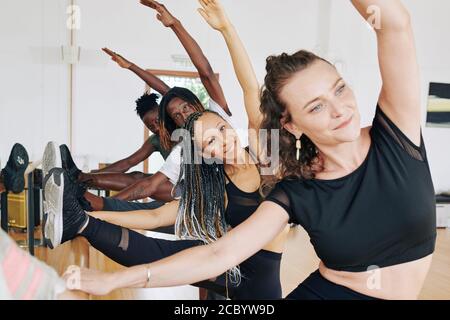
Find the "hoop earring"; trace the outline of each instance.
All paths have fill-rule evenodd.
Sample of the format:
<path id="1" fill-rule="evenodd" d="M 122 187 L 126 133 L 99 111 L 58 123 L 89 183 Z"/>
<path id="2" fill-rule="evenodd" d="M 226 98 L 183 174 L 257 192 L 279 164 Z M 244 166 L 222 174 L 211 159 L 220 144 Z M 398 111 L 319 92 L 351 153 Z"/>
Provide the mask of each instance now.
<path id="1" fill-rule="evenodd" d="M 300 138 L 296 139 L 296 160 L 299 161 L 300 157 L 300 151 L 302 146 Z"/>

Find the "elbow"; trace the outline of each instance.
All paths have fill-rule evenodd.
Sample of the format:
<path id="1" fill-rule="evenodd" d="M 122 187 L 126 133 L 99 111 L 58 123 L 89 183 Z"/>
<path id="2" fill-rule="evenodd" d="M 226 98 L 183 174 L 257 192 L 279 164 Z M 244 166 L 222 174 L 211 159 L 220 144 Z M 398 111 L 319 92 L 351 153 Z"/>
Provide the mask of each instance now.
<path id="1" fill-rule="evenodd" d="M 260 89 L 259 83 L 256 80 L 255 82 L 246 84 L 247 85 L 243 86 L 243 92 L 244 98 L 253 98 L 256 96 L 257 99 L 259 99 Z"/>
<path id="2" fill-rule="evenodd" d="M 381 25 L 381 29 L 377 30 L 382 33 L 391 32 L 407 32 L 412 29 L 412 19 L 410 13 L 405 9 L 407 8 L 401 8 L 398 13 L 390 19 L 388 20 L 390 21 L 383 25 L 383 16 L 380 17 Z"/>
<path id="3" fill-rule="evenodd" d="M 230 269 L 239 264 L 238 260 L 233 253 L 218 245 L 218 243 L 214 243 L 210 245 L 209 244 L 210 250 L 208 257 L 215 265 L 221 265 L 220 270 L 218 270 L 214 276 L 218 276 L 223 273 Z"/>
<path id="4" fill-rule="evenodd" d="M 410 14 L 405 8 L 404 11 L 395 19 L 395 23 L 394 24 L 393 29 L 397 31 L 408 31 L 412 29 L 412 19 Z"/>
<path id="5" fill-rule="evenodd" d="M 201 80 L 205 81 L 204 80 L 210 81 L 214 80 L 216 76 L 212 68 L 208 63 L 207 66 L 198 68 L 198 72 L 201 79 Z"/>

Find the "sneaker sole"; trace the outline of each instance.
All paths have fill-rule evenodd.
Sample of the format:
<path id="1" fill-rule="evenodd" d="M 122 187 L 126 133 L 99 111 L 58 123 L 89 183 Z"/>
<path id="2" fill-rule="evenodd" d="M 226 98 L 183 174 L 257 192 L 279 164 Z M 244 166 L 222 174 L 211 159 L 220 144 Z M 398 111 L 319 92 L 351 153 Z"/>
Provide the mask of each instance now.
<path id="1" fill-rule="evenodd" d="M 42 170 L 44 181 L 51 169 L 56 168 L 62 168 L 60 148 L 56 143 L 52 141 L 47 144 L 47 145 L 44 151 L 44 153 L 42 159 Z M 44 184 L 42 187 L 44 188 Z"/>
<path id="2" fill-rule="evenodd" d="M 44 204 L 46 208 L 46 213 L 47 215 L 45 220 L 44 235 L 50 248 L 53 249 L 60 245 L 61 243 L 63 231 L 63 206 L 64 184 L 64 171 L 59 168 L 52 169 L 44 180 L 44 198 L 45 196 Z"/>
<path id="3" fill-rule="evenodd" d="M 46 146 L 42 159 L 42 178 L 43 176 L 42 185 L 43 191 L 45 187 L 45 182 L 48 175 L 51 170 L 56 167 L 60 168 L 62 166 L 61 161 L 60 149 L 56 142 L 50 141 Z M 51 233 L 53 233 L 47 230 L 47 215 L 48 210 L 47 206 L 47 202 L 45 199 L 45 193 L 44 191 L 43 200 L 43 209 L 42 234 L 44 239 L 44 243 L 50 247 L 52 246 L 48 243 L 48 239 L 46 235 Z"/>

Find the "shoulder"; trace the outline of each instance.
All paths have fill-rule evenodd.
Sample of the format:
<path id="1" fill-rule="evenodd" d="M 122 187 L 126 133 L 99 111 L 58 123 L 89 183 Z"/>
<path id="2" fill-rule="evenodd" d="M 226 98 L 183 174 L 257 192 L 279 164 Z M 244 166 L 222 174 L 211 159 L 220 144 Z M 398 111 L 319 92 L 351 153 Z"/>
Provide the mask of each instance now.
<path id="1" fill-rule="evenodd" d="M 297 195 L 302 189 L 306 188 L 311 180 L 307 180 L 299 178 L 290 178 L 288 177 L 281 180 L 274 185 L 273 190 L 281 190 L 285 193 L 289 195 Z"/>
<path id="2" fill-rule="evenodd" d="M 154 146 L 158 146 L 159 144 L 159 136 L 155 134 L 152 134 L 147 140 L 148 143 Z"/>

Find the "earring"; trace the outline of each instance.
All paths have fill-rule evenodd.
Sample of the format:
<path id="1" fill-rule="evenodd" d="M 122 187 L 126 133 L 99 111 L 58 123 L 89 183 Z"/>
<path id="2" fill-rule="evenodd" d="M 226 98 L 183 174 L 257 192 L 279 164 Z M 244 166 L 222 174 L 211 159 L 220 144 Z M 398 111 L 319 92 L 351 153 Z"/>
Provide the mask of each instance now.
<path id="1" fill-rule="evenodd" d="M 296 141 L 296 160 L 298 161 L 300 158 L 300 153 L 301 147 L 302 147 L 300 138 L 299 137 Z"/>

